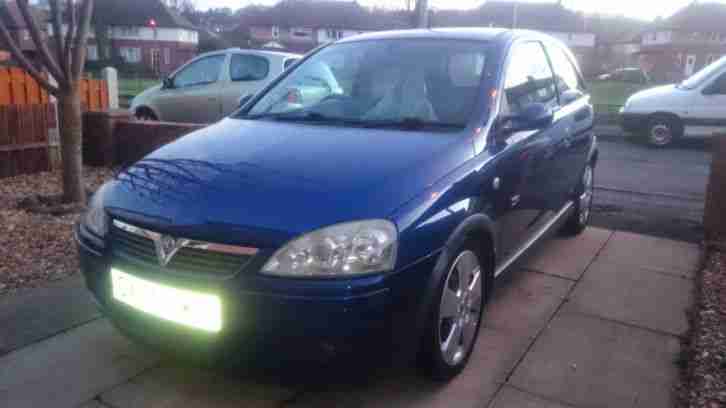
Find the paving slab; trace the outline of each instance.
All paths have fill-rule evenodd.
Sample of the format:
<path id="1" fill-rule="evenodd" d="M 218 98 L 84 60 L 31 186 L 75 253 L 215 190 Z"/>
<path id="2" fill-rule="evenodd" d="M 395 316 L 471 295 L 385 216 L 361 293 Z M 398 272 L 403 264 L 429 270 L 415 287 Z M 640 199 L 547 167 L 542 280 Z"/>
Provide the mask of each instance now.
<path id="1" fill-rule="evenodd" d="M 433 383 L 412 370 L 390 373 L 366 385 L 354 385 L 326 390 L 308 390 L 285 406 L 300 407 L 406 407 L 442 407 L 447 406 L 461 408 L 475 407 L 479 408 L 487 406 L 497 390 L 525 352 L 530 343 L 529 339 L 507 331 L 482 328 L 473 354 L 465 371 L 447 384 Z"/>
<path id="2" fill-rule="evenodd" d="M 678 376 L 678 372 L 675 361 L 680 349 L 679 338 L 580 314 L 559 313 L 535 343 L 511 378 L 511 385 L 532 394 L 584 408 L 612 407 L 617 408 L 638 406 L 647 407 L 672 407 L 671 390 Z"/>
<path id="3" fill-rule="evenodd" d="M 68 329 L 100 317 L 100 314 L 86 289 L 80 276 L 75 276 L 70 278 L 38 288 L 23 290 L 11 295 L 0 297 L 0 351 L 0 355 L 33 343 Z"/>
<path id="4" fill-rule="evenodd" d="M 686 313 L 693 301 L 693 281 L 682 277 L 673 276 L 634 266 L 613 263 L 607 260 L 600 259 L 592 264 L 574 290 L 570 300 L 564 307 L 566 311 L 575 311 L 598 316 L 680 336 L 688 330 L 689 325 Z"/>
<path id="5" fill-rule="evenodd" d="M 140 348 L 121 336 L 106 319 L 99 319 L 59 335 L 6 355 L 0 358 L 0 407 L 73 407 L 92 399 L 101 392 L 125 381 L 157 363 L 158 359 L 155 354 Z"/>
<path id="6" fill-rule="evenodd" d="M 586 229 L 583 233 L 576 237 L 552 239 L 542 244 L 524 264 L 526 268 L 574 280 L 579 279 L 585 270 L 612 235 L 612 231 L 591 227 Z"/>
<path id="7" fill-rule="evenodd" d="M 503 329 L 521 336 L 533 337 L 544 328 L 566 296 L 574 282 L 554 276 L 526 270 L 518 270 L 498 281 L 494 296 L 485 310 L 484 321 L 485 326 L 497 329 Z"/>
<path id="8" fill-rule="evenodd" d="M 649 236 L 617 231 L 608 242 L 599 255 L 600 258 L 626 265 L 643 267 L 664 273 L 692 278 L 699 265 L 701 254 L 699 246 L 690 243 Z"/>
<path id="9" fill-rule="evenodd" d="M 508 385 L 505 385 L 497 394 L 495 399 L 489 408 L 574 408 L 573 406 L 547 400 L 540 397 L 529 394 Z"/>
<path id="10" fill-rule="evenodd" d="M 183 407 L 188 408 L 217 407 L 276 407 L 294 395 L 295 390 L 272 384 L 262 384 L 251 379 L 237 378 L 233 375 L 172 362 L 165 362 L 160 366 L 152 369 L 134 378 L 130 381 L 101 394 L 100 399 L 102 403 L 117 408 L 142 408 L 146 407 L 165 408 Z"/>

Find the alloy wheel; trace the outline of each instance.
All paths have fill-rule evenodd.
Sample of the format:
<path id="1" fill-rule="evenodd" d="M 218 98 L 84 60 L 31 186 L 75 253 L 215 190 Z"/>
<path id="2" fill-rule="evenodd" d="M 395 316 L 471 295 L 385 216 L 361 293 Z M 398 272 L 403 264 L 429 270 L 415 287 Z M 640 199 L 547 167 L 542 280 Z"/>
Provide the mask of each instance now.
<path id="1" fill-rule="evenodd" d="M 664 146 L 668 144 L 673 140 L 673 134 L 671 128 L 667 124 L 661 123 L 657 123 L 651 127 L 650 132 L 650 141 L 653 145 L 658 146 Z"/>
<path id="2" fill-rule="evenodd" d="M 459 364 L 467 355 L 473 344 L 482 312 L 482 284 L 481 267 L 475 254 L 470 250 L 465 250 L 457 257 L 448 273 L 441 297 L 438 320 L 438 335 L 440 351 L 444 361 L 451 366 Z"/>

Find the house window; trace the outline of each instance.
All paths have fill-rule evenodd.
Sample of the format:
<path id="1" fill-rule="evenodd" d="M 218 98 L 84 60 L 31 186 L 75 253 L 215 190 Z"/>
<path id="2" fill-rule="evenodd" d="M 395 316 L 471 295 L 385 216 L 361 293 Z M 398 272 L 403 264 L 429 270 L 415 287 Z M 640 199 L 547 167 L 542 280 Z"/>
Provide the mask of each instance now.
<path id="1" fill-rule="evenodd" d="M 166 66 L 167 65 L 171 64 L 171 49 L 167 47 L 163 49 L 163 62 Z"/>
<path id="2" fill-rule="evenodd" d="M 272 38 L 276 39 L 279 38 L 280 33 L 279 26 L 273 25 L 272 28 Z"/>
<path id="3" fill-rule="evenodd" d="M 720 34 L 717 32 L 712 32 L 710 38 L 712 41 L 716 41 L 716 42 L 720 40 Z"/>
<path id="4" fill-rule="evenodd" d="M 141 49 L 138 47 L 120 47 L 119 51 L 120 55 L 124 60 L 125 62 L 132 63 L 136 63 L 141 62 Z"/>
<path id="5" fill-rule="evenodd" d="M 87 60 L 91 61 L 95 61 L 98 60 L 98 49 L 96 45 L 88 45 L 87 48 Z"/>
<path id="6" fill-rule="evenodd" d="M 712 54 L 708 54 L 706 60 L 706 65 L 708 65 L 712 63 L 716 60 L 716 55 Z"/>

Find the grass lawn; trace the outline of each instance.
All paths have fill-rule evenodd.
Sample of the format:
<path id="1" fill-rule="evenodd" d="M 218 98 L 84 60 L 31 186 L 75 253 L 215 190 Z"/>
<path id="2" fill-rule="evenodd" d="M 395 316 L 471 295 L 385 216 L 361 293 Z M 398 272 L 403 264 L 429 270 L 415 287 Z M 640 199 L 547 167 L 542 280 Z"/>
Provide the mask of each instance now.
<path id="1" fill-rule="evenodd" d="M 634 93 L 643 89 L 654 86 L 653 84 L 645 85 L 628 83 L 617 81 L 594 81 L 587 84 L 591 95 L 591 101 L 596 107 L 597 111 L 605 113 L 616 113 L 620 106 L 624 105 L 627 98 Z"/>

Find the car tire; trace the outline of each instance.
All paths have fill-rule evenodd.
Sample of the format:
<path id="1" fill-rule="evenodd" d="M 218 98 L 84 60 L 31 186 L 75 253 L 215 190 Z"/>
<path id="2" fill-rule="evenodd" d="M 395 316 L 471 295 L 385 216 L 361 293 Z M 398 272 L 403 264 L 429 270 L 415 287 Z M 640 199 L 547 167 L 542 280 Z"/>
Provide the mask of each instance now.
<path id="1" fill-rule="evenodd" d="M 449 261 L 433 298 L 427 326 L 424 336 L 424 342 L 419 361 L 430 377 L 437 381 L 448 381 L 460 373 L 465 367 L 475 346 L 487 297 L 487 286 L 491 283 L 488 263 L 484 261 L 479 244 L 472 240 L 463 245 Z"/>
<path id="2" fill-rule="evenodd" d="M 573 236 L 581 234 L 587 227 L 589 223 L 592 211 L 592 203 L 594 195 L 594 186 L 595 170 L 592 162 L 589 162 L 585 168 L 575 191 L 574 204 L 574 210 L 568 218 L 560 231 L 561 235 L 566 236 Z"/>
<path id="3" fill-rule="evenodd" d="M 659 148 L 670 146 L 672 144 L 683 135 L 684 129 L 680 119 L 674 116 L 661 114 L 651 116 L 648 122 L 644 135 L 644 140 L 648 146 Z"/>
<path id="4" fill-rule="evenodd" d="M 156 121 L 158 120 L 156 116 L 152 110 L 148 108 L 142 107 L 136 110 L 134 115 L 137 120 L 144 121 Z"/>

